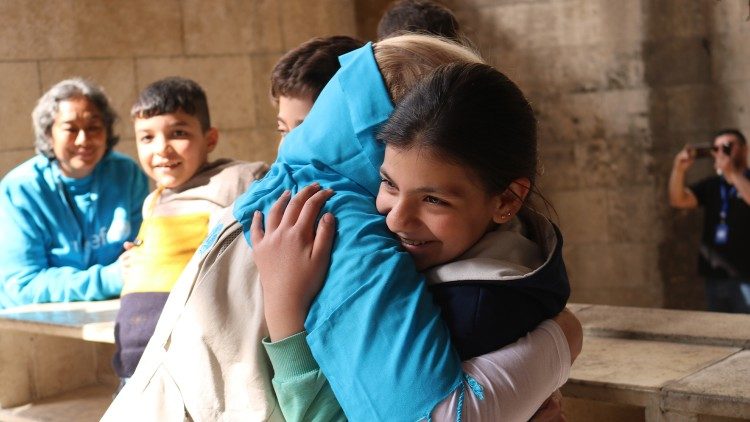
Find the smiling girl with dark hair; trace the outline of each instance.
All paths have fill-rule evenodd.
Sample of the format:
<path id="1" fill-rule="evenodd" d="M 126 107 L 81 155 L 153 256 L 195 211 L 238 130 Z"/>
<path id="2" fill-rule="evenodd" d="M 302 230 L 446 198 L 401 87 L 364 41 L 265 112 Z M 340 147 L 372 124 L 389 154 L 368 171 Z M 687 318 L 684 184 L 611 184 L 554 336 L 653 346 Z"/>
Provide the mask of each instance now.
<path id="1" fill-rule="evenodd" d="M 533 190 L 537 159 L 536 120 L 532 109 L 519 88 L 502 73 L 483 63 L 458 63 L 440 66 L 403 97 L 376 137 L 386 146 L 380 173 L 381 181 L 376 200 L 377 210 L 386 217 L 386 225 L 413 260 L 417 270 L 425 273 L 430 290 L 449 329 L 453 345 L 463 361 L 491 353 L 520 339 L 541 323 L 563 312 L 570 290 L 562 255 L 562 236 L 553 223 L 524 205 L 529 192 Z M 308 267 L 283 265 L 278 259 L 305 262 L 308 254 L 316 261 L 331 245 L 333 216 L 326 215 L 318 226 L 315 240 L 298 237 L 305 227 L 312 227 L 322 204 L 332 193 L 313 186 L 298 193 L 299 199 L 291 203 L 287 192 L 269 212 L 264 231 L 259 212 L 255 216 L 251 230 L 256 262 L 266 298 L 266 316 L 272 341 L 265 343 L 278 374 L 274 383 L 285 418 L 297 420 L 328 413 L 334 404 L 320 397 L 330 397 L 318 378 L 302 371 L 298 373 L 288 370 L 305 356 L 297 347 L 284 346 L 297 333 L 303 332 L 303 317 L 325 276 L 319 267 L 305 274 Z M 476 406 L 467 412 L 492 420 L 526 420 L 532 415 L 506 408 L 502 414 Z M 534 401 L 533 395 L 520 395 L 515 409 L 527 409 Z M 307 277 L 310 282 L 298 284 L 290 281 Z M 317 403 L 301 409 L 299 403 Z M 442 420 L 440 410 L 431 416 Z M 471 387 L 481 384 L 470 378 Z M 343 342 L 354 341 L 350 338 L 333 340 Z M 316 382 L 300 383 L 306 377 Z"/>

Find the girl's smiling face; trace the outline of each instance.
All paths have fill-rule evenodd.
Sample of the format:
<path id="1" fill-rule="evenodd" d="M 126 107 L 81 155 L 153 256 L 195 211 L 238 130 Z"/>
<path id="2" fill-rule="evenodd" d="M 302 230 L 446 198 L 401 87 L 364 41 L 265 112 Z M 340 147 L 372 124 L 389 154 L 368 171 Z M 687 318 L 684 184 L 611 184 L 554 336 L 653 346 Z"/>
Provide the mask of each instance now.
<path id="1" fill-rule="evenodd" d="M 386 145 L 384 162 L 381 168 L 381 183 L 376 202 L 377 210 L 386 216 L 387 227 L 399 238 L 404 249 L 414 258 L 418 271 L 454 260 L 470 248 L 496 223 L 500 223 L 505 219 L 502 196 L 488 194 L 473 172 L 463 166 L 448 162 L 424 148 L 417 147 L 405 150 L 396 149 Z"/>

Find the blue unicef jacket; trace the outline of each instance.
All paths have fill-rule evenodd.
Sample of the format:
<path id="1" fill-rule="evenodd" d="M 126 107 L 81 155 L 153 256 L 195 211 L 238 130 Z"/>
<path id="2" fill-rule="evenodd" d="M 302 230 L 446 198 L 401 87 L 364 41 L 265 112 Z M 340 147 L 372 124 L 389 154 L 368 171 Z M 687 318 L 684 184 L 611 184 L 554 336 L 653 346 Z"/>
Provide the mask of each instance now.
<path id="1" fill-rule="evenodd" d="M 325 375 L 349 420 L 393 420 L 413 421 L 427 417 L 435 405 L 462 385 L 463 375 L 459 357 L 451 345 L 449 332 L 427 290 L 425 279 L 415 269 L 413 261 L 387 229 L 384 218 L 375 209 L 375 198 L 380 184 L 379 169 L 383 159 L 384 147 L 376 141 L 375 134 L 394 108 L 373 56 L 371 43 L 340 58 L 342 67 L 322 92 L 304 123 L 285 137 L 276 161 L 265 178 L 253 184 L 248 192 L 236 201 L 234 215 L 243 225 L 247 241 L 253 211 L 259 209 L 265 213 L 286 188 L 294 192 L 315 181 L 337 192 L 324 207 L 337 218 L 337 231 L 329 272 L 323 288 L 313 304 L 306 321 L 307 339 L 313 355 Z"/>
<path id="2" fill-rule="evenodd" d="M 134 239 L 141 222 L 141 207 L 148 190 L 147 178 L 133 160 L 116 152 L 108 152 L 88 177 L 80 179 L 67 178 L 62 175 L 56 162 L 38 155 L 9 172 L 0 183 L 0 232 L 3 236 L 4 244 L 0 251 L 0 309 L 32 303 L 90 300 L 99 300 L 118 296 L 122 287 L 122 281 L 116 260 L 123 250 L 123 242 Z"/>

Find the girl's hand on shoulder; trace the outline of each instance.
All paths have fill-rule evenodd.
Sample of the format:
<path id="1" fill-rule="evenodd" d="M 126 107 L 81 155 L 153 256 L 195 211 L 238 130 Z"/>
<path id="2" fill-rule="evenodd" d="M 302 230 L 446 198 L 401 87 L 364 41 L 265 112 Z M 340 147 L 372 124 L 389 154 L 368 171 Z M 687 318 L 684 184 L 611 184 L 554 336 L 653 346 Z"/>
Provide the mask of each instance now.
<path id="1" fill-rule="evenodd" d="M 302 331 L 307 314 L 312 300 L 321 288 L 328 268 L 335 231 L 333 214 L 325 213 L 315 228 L 317 217 L 326 200 L 333 195 L 333 190 L 322 190 L 317 183 L 303 188 L 293 199 L 287 190 L 270 209 L 264 225 L 263 214 L 259 211 L 255 212 L 251 225 L 251 238 L 253 245 L 253 252 L 263 290 L 265 314 L 271 340 L 277 341 Z"/>

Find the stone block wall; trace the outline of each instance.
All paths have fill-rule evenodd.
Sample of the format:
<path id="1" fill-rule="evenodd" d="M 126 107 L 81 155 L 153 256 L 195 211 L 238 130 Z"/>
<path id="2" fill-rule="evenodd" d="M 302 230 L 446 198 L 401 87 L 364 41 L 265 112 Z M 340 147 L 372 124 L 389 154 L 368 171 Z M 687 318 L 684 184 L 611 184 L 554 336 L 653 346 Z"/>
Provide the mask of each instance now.
<path id="1" fill-rule="evenodd" d="M 537 111 L 540 127 L 541 191 L 553 204 L 567 242 L 564 252 L 573 286 L 573 301 L 609 304 L 702 308 L 702 287 L 695 271 L 700 212 L 673 211 L 666 204 L 666 183 L 674 154 L 687 142 L 706 141 L 713 130 L 728 125 L 750 132 L 750 55 L 748 7 L 744 0 L 630 0 L 444 0 L 456 13 L 463 28 L 489 62 L 509 75 L 526 93 Z M 133 135 L 127 112 L 137 92 L 154 79 L 176 74 L 194 78 L 207 89 L 212 115 L 222 134 L 216 155 L 271 162 L 276 152 L 275 112 L 267 101 L 268 72 L 281 54 L 314 35 L 345 34 L 373 40 L 377 23 L 389 0 L 221 0 L 113 1 L 79 0 L 7 0 L 0 7 L 0 175 L 33 154 L 30 114 L 37 98 L 56 81 L 74 75 L 88 76 L 104 86 L 123 119 L 118 128 L 123 137 L 119 150 L 134 155 Z M 692 181 L 711 173 L 710 162 L 700 163 L 688 174 Z"/>
<path id="2" fill-rule="evenodd" d="M 104 87 L 121 118 L 117 128 L 122 137 L 118 150 L 135 157 L 132 123 L 129 118 L 129 110 L 139 91 L 152 81 L 165 76 L 178 75 L 195 79 L 207 92 L 213 122 L 220 130 L 220 143 L 212 157 L 226 156 L 239 159 L 272 161 L 275 157 L 278 140 L 275 112 L 268 100 L 268 79 L 272 66 L 284 52 L 315 35 L 356 34 L 354 2 L 349 0 L 323 0 L 312 2 L 301 0 L 167 0 L 163 2 L 140 0 L 123 1 L 71 0 L 50 1 L 36 0 L 10 0 L 0 3 L 0 134 L 0 176 L 33 155 L 33 133 L 30 114 L 39 96 L 59 80 L 78 75 L 90 78 Z"/>
<path id="3" fill-rule="evenodd" d="M 57 395 L 81 387 L 99 383 L 110 386 L 113 390 L 119 381 L 112 371 L 111 360 L 115 346 L 108 344 L 100 344 L 68 338 L 22 332 L 1 330 L 0 335 L 0 380 L 0 408 L 8 408 L 22 405 L 43 398 Z"/>
<path id="4" fill-rule="evenodd" d="M 654 142 L 649 121 L 651 89 L 646 82 L 643 55 L 648 15 L 644 11 L 646 1 L 573 0 L 544 2 L 483 0 L 446 2 L 456 11 L 466 32 L 490 63 L 516 81 L 532 102 L 539 120 L 540 164 L 539 190 L 552 204 L 565 238 L 564 253 L 573 289 L 573 301 L 652 306 L 662 306 L 664 295 L 658 260 L 660 233 L 658 189 L 652 151 Z"/>
<path id="5" fill-rule="evenodd" d="M 457 15 L 462 28 L 489 62 L 519 84 L 535 107 L 540 125 L 541 192 L 553 203 L 566 243 L 564 251 L 573 289 L 573 300 L 580 302 L 703 309 L 703 287 L 696 271 L 697 245 L 701 219 L 700 211 L 674 211 L 667 206 L 666 185 L 674 154 L 687 142 L 707 142 L 713 130 L 730 125 L 750 133 L 750 97 L 747 86 L 750 73 L 749 13 L 747 2 L 739 0 L 702 1 L 662 0 L 613 1 L 609 0 L 443 0 Z M 357 1 L 360 34 L 374 37 L 377 18 L 390 1 Z M 691 182 L 712 173 L 710 161 L 697 163 L 689 175 Z"/>

